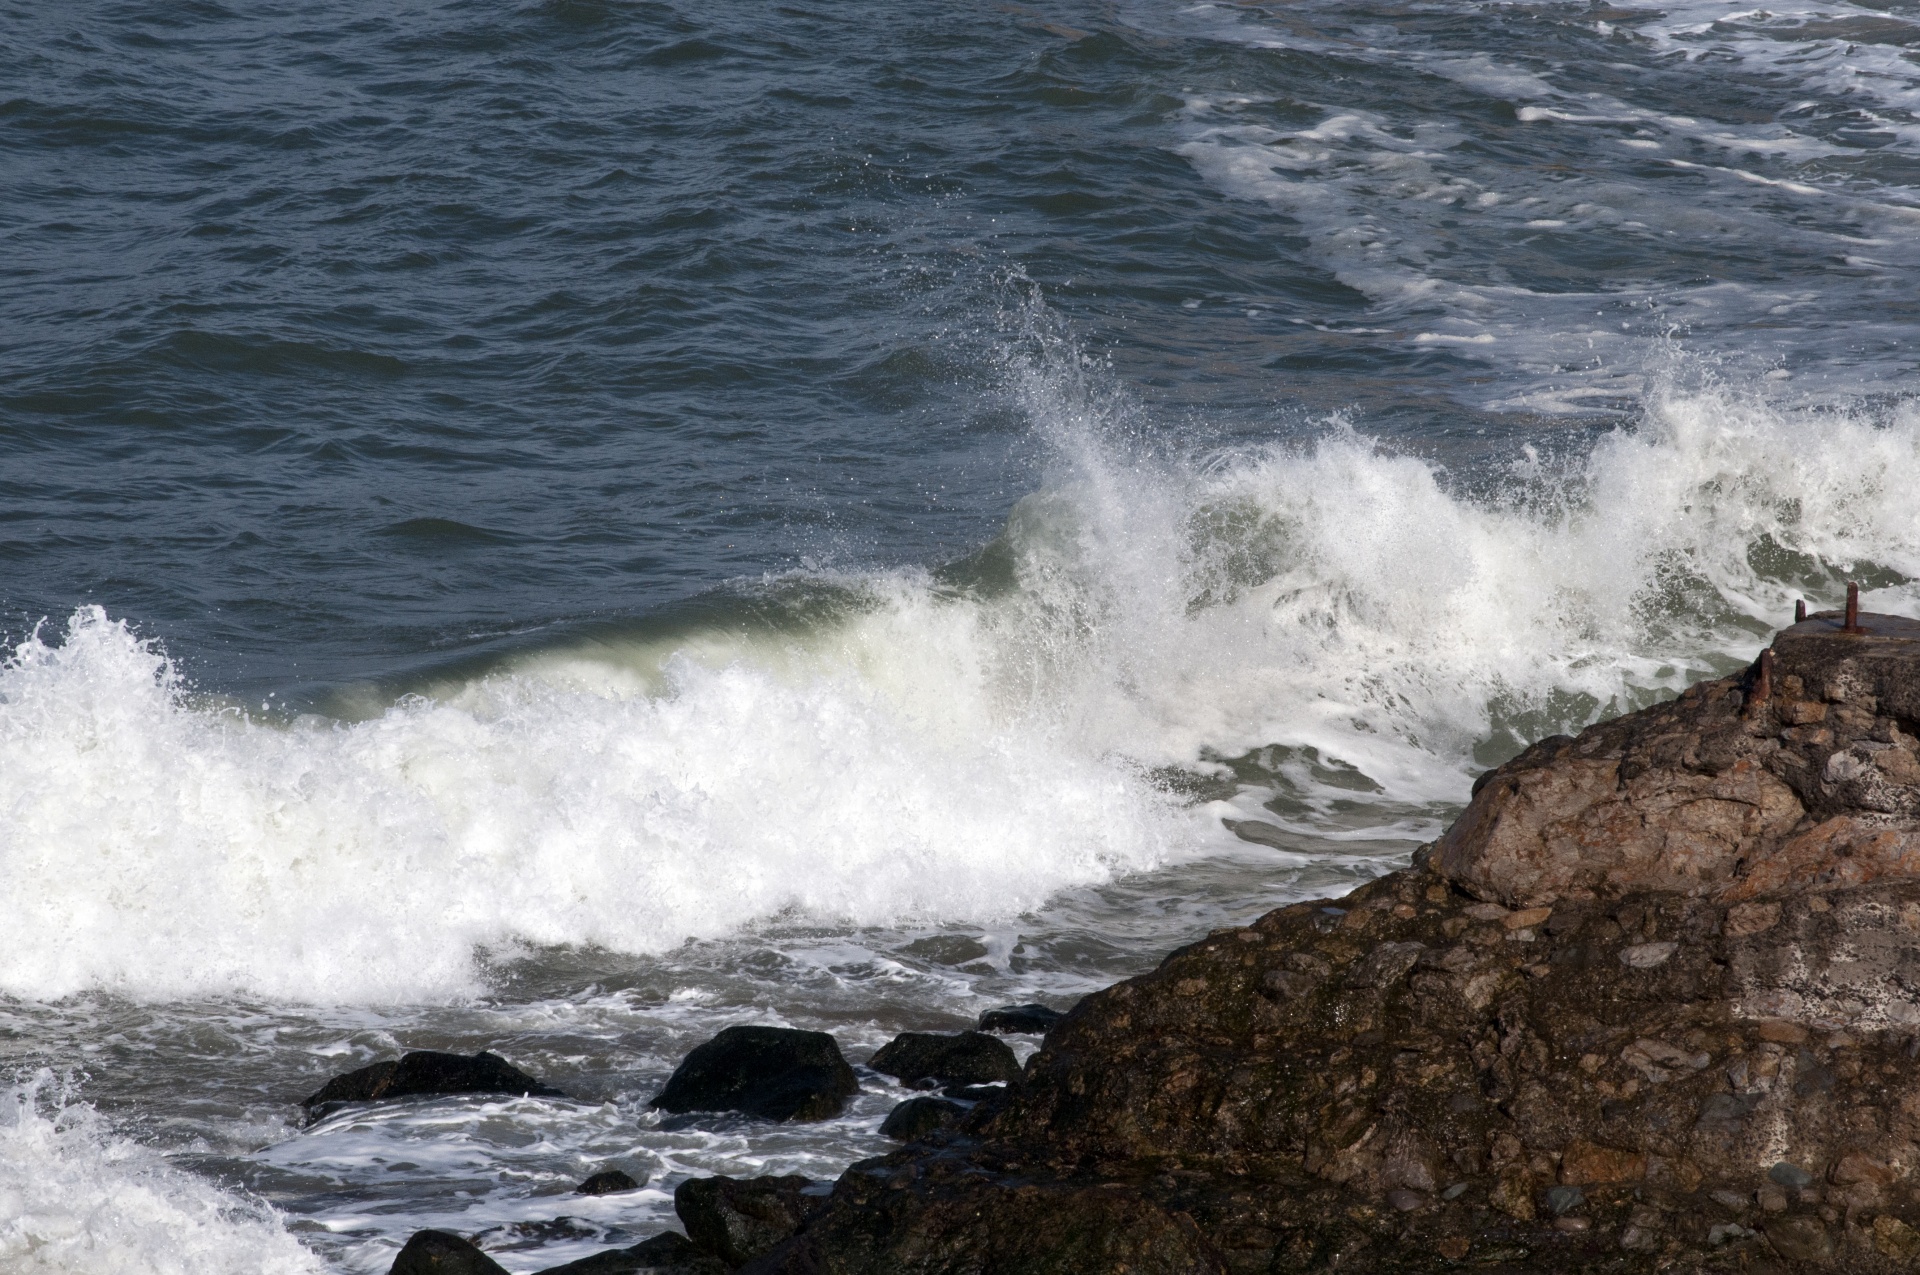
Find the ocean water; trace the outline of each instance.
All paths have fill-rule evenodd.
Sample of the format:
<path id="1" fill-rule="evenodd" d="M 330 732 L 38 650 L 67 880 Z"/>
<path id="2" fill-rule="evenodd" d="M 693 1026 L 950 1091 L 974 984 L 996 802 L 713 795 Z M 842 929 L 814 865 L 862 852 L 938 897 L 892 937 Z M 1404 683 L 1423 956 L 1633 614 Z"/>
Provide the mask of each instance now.
<path id="1" fill-rule="evenodd" d="M 519 1275 L 673 1226 L 671 1188 L 689 1174 L 838 1171 L 886 1147 L 876 1127 L 903 1090 L 870 1070 L 844 1117 L 815 1126 L 661 1117 L 646 1105 L 687 1049 L 733 1022 L 830 1029 L 857 1065 L 901 1029 L 957 1029 L 999 1003 L 1071 1003 L 1210 930 L 1389 871 L 1458 812 L 1474 775 L 1522 746 L 1745 664 L 1801 597 L 1829 606 L 1857 579 L 1872 609 L 1920 607 L 1920 293 L 1920 6 L 1891 0 L 1778 7 L 1306 0 L 1291 4 L 397 3 L 0 3 L 0 1272 L 380 1272 L 420 1226 L 471 1234 Z M 408 1048 L 495 1049 L 569 1098 L 443 1101 L 344 1111 L 304 1128 L 294 1103 L 333 1074 Z M 573 1184 L 610 1165 L 648 1180 L 640 1192 L 588 1199 Z M 1264 820 L 1268 846 L 1233 837 L 1221 820 Z"/>

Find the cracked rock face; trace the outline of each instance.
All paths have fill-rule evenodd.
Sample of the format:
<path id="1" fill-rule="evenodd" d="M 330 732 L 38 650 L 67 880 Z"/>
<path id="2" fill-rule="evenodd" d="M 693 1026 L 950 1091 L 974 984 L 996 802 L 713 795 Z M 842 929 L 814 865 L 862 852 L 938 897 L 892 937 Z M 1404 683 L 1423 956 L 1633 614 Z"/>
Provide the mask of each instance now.
<path id="1" fill-rule="evenodd" d="M 1478 897 L 1521 907 L 1606 897 L 1647 890 L 1726 899 L 1754 898 L 1812 883 L 1847 885 L 1920 875 L 1920 624 L 1892 617 L 1862 616 L 1865 636 L 1841 635 L 1836 618 L 1816 616 L 1777 635 L 1765 679 L 1758 664 L 1746 674 L 1696 686 L 1673 702 L 1593 727 L 1578 736 L 1546 739 L 1480 780 L 1471 805 L 1433 849 L 1434 869 Z"/>
<path id="2" fill-rule="evenodd" d="M 1914 869 L 1915 727 L 1920 726 L 1920 627 L 1869 616 L 1868 638 L 1841 638 L 1818 616 L 1779 636 L 1769 666 L 1698 687 L 1673 702 L 1537 746 L 1486 777 L 1466 814 L 1427 855 L 1341 900 L 1296 904 L 1173 953 L 1156 971 L 1089 996 L 1055 1027 L 1006 1097 L 982 1104 L 962 1125 L 847 1171 L 822 1215 L 746 1269 L 758 1272 L 1071 1272 L 1422 1272 L 1455 1269 L 1573 1272 L 1910 1270 L 1920 1259 L 1920 875 Z"/>

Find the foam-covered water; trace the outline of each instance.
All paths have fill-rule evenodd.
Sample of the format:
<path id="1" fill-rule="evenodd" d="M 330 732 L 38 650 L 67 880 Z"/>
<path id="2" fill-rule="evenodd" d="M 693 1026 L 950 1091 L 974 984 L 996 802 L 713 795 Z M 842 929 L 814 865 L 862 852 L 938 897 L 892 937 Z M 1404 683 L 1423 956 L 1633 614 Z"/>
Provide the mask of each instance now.
<path id="1" fill-rule="evenodd" d="M 1267 783 L 1293 800 L 1284 822 L 1305 835 L 1429 836 L 1486 755 L 1745 661 L 1797 595 L 1831 600 L 1841 568 L 1920 576 L 1907 474 L 1920 459 L 1920 421 L 1801 414 L 1724 391 L 1663 392 L 1641 424 L 1560 465 L 1524 456 L 1490 494 L 1460 490 L 1429 462 L 1390 454 L 1354 431 L 1189 460 L 1125 455 L 1092 404 L 1056 404 L 1040 423 L 1063 440 L 1056 484 L 1022 501 L 994 548 L 1007 578 L 944 583 L 923 571 L 779 580 L 814 605 L 769 626 L 550 649 L 356 721 L 272 720 L 187 695 L 161 651 L 94 607 L 20 644 L 0 675 L 0 759 L 10 786 L 0 850 L 10 881 L 0 987 L 39 999 L 98 989 L 145 999 L 233 992 L 319 1002 L 439 999 L 480 989 L 476 954 L 558 944 L 651 954 L 776 918 L 855 927 L 1020 916 L 1058 893 L 1219 848 L 1206 809 L 1182 804 L 1156 772 L 1219 773 L 1221 761 L 1268 749 L 1338 769 L 1337 779 L 1273 761 Z M 1873 605 L 1911 605 L 1905 584 Z"/>
<path id="2" fill-rule="evenodd" d="M 382 1271 L 415 1228 L 470 1234 L 519 1275 L 671 1227 L 671 1189 L 693 1173 L 837 1172 L 886 1146 L 876 1127 L 904 1090 L 863 1065 L 898 1030 L 955 1029 L 1010 1001 L 1068 1005 L 1208 931 L 1387 871 L 1453 816 L 1477 772 L 1527 744 L 1745 664 L 1800 598 L 1832 606 L 1854 578 L 1873 609 L 1920 608 L 1920 421 L 1913 404 L 1914 18 L 1902 5 L 1600 7 L 1504 4 L 1083 5 L 1047 10 L 569 4 L 332 12 L 138 4 L 10 12 L 0 100 L 0 609 L 0 1072 L 0 1271 Z M 833 1031 L 864 1086 L 843 1117 L 814 1126 L 662 1117 L 646 1105 L 693 1044 L 746 1021 Z M 494 1049 L 570 1096 L 400 1104 L 299 1124 L 297 1102 L 332 1074 L 411 1048 Z M 609 1165 L 647 1181 L 627 1195 L 577 1197 L 573 1184 Z M 1261 846 L 1231 836 L 1222 818 L 1268 823 Z"/>
<path id="3" fill-rule="evenodd" d="M 317 1275 L 325 1266 L 286 1231 L 271 1210 L 171 1165 L 158 1153 L 114 1133 L 94 1109 L 72 1098 L 67 1086 L 45 1070 L 0 1092 L 0 1269 L 22 1275 Z"/>

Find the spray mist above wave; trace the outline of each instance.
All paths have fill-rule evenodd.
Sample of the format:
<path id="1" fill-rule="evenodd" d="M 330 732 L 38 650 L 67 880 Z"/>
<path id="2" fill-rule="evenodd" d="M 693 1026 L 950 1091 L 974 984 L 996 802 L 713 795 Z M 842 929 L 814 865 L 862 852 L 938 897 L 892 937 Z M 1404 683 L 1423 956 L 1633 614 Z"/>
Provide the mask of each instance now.
<path id="1" fill-rule="evenodd" d="M 245 991 L 294 1000 L 393 1001 L 463 995 L 483 986 L 474 953 L 529 942 L 650 952 L 777 918 L 859 925 L 1010 917 L 1060 892 L 1221 844 L 1215 807 L 1182 805 L 1178 772 L 1213 778 L 1183 786 L 1275 809 L 1311 835 L 1409 839 L 1430 835 L 1463 797 L 1476 765 L 1747 660 L 1799 593 L 1830 599 L 1845 568 L 1909 607 L 1920 568 L 1920 504 L 1902 479 L 1920 460 L 1920 419 L 1797 415 L 1712 387 L 1651 397 L 1642 423 L 1557 466 L 1526 454 L 1470 492 L 1434 466 L 1336 428 L 1314 442 L 1182 459 L 1129 442 L 1132 409 L 1092 385 L 1084 360 L 1042 344 L 1014 377 L 1055 468 L 987 551 L 955 570 L 813 577 L 835 605 L 795 607 L 795 622 L 709 628 L 662 642 L 553 650 L 353 721 L 276 727 L 184 697 L 163 654 L 95 608 L 76 612 L 59 644 L 33 635 L 0 670 L 0 871 L 6 872 L 0 990 L 40 998 L 99 987 L 146 998 Z"/>
<path id="2" fill-rule="evenodd" d="M 166 1163 L 158 1153 L 113 1134 L 93 1107 L 74 1101 L 53 1074 L 43 1071 L 0 1092 L 0 1269 L 12 1275 L 319 1275 L 325 1265 L 290 1236 L 269 1207 L 225 1192 Z"/>

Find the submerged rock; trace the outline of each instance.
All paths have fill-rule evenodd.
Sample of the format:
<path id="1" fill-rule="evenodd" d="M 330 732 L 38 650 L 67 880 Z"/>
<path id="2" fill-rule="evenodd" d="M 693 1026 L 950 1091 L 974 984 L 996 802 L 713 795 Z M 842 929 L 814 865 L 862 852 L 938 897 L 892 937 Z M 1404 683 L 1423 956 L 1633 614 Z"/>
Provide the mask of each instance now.
<path id="1" fill-rule="evenodd" d="M 839 1115 L 847 1098 L 860 1091 L 857 1080 L 833 1037 L 825 1033 L 761 1026 L 737 1026 L 726 1029 L 688 1054 L 651 1105 L 674 1114 L 695 1111 L 735 1111 L 772 1120 L 820 1120 Z"/>
<path id="2" fill-rule="evenodd" d="M 1042 1034 L 1064 1016 L 1062 1012 L 1039 1004 L 1024 1004 L 1002 1007 L 985 1012 L 979 1020 L 978 1029 L 984 1032 L 1035 1034 Z"/>
<path id="3" fill-rule="evenodd" d="M 601 1195 L 619 1193 L 637 1190 L 644 1184 L 644 1180 L 637 1180 L 622 1170 L 610 1169 L 591 1175 L 576 1188 L 576 1194 L 589 1195 Z"/>
<path id="4" fill-rule="evenodd" d="M 632 1247 L 608 1251 L 543 1271 L 538 1275 L 723 1275 L 732 1268 L 717 1258 L 698 1249 L 684 1236 L 676 1232 L 665 1232 Z"/>
<path id="5" fill-rule="evenodd" d="M 1276 824 L 1262 820 L 1245 820 L 1223 819 L 1222 824 L 1240 840 L 1274 849 L 1287 850 L 1296 850 L 1300 848 L 1300 838 L 1292 836 Z"/>
<path id="6" fill-rule="evenodd" d="M 957 1102 L 935 1097 L 915 1097 L 897 1104 L 881 1124 L 880 1132 L 883 1136 L 904 1141 L 916 1140 L 935 1130 L 955 1126 L 969 1109 Z"/>
<path id="7" fill-rule="evenodd" d="M 507 1275 L 506 1270 L 470 1242 L 456 1235 L 438 1230 L 422 1230 L 413 1235 L 397 1256 L 389 1271 L 389 1275 Z"/>
<path id="8" fill-rule="evenodd" d="M 731 1267 L 741 1266 L 785 1241 L 827 1205 L 824 1193 L 809 1194 L 810 1180 L 799 1176 L 768 1176 L 743 1180 L 720 1176 L 685 1180 L 675 1189 L 674 1205 L 693 1245 Z"/>
<path id="9" fill-rule="evenodd" d="M 1920 853 L 1920 625 L 1863 616 L 1866 636 L 1842 637 L 1832 616 L 1783 632 L 1769 660 L 1643 712 L 1540 744 L 1484 777 L 1467 812 L 1417 863 L 1339 899 L 1293 905 L 1175 952 L 1155 971 L 1090 996 L 1051 1030 L 1018 1086 L 964 1118 L 961 1137 L 909 1146 L 843 1174 L 828 1210 L 751 1268 L 759 1275 L 1110 1272 L 1433 1272 L 1457 1263 L 1491 1270 L 1646 1275 L 1663 1270 L 1896 1272 L 1920 1257 Z"/>
<path id="10" fill-rule="evenodd" d="M 976 1030 L 953 1034 L 904 1032 L 876 1053 L 868 1064 L 874 1071 L 893 1076 L 909 1086 L 929 1082 L 959 1086 L 1013 1082 L 1021 1075 L 1018 1060 L 1006 1043 Z"/>
<path id="11" fill-rule="evenodd" d="M 378 1101 L 430 1095 L 491 1094 L 565 1097 L 562 1093 L 509 1064 L 498 1055 L 484 1051 L 469 1056 L 432 1051 L 412 1051 L 397 1060 L 385 1060 L 333 1078 L 319 1090 L 299 1103 L 314 1118 L 347 1103 Z"/>

